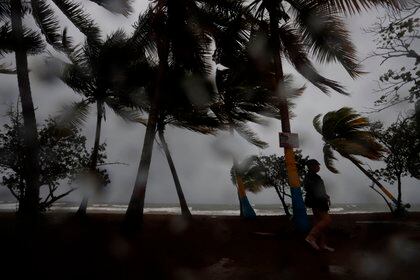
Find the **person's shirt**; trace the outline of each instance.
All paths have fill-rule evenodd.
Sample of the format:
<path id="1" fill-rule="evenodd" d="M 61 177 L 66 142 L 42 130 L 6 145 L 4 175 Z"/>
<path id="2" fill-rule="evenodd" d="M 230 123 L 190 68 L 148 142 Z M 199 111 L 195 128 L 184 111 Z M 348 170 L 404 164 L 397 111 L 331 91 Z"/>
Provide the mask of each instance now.
<path id="1" fill-rule="evenodd" d="M 321 177 L 315 173 L 311 172 L 308 172 L 304 180 L 304 188 L 306 193 L 306 197 L 311 200 L 320 200 L 329 199 L 329 197 L 326 191 L 324 183 Z"/>

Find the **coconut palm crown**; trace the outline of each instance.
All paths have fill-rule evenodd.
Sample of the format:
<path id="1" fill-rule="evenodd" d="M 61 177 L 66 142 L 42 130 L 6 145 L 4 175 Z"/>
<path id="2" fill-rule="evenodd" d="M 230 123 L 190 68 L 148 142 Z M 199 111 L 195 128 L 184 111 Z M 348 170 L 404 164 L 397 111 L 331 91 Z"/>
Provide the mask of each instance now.
<path id="1" fill-rule="evenodd" d="M 344 157 L 357 161 L 354 156 L 361 156 L 373 160 L 379 160 L 385 150 L 383 146 L 379 144 L 372 134 L 368 129 L 369 125 L 369 120 L 357 113 L 354 109 L 348 107 L 344 107 L 338 110 L 329 112 L 321 119 L 322 115 L 320 114 L 315 117 L 313 121 L 313 124 L 315 128 L 322 136 L 325 143 L 323 148 L 325 165 L 328 169 L 334 173 L 338 173 L 338 170 L 334 166 L 333 161 L 336 160 L 334 154 L 334 150 Z"/>

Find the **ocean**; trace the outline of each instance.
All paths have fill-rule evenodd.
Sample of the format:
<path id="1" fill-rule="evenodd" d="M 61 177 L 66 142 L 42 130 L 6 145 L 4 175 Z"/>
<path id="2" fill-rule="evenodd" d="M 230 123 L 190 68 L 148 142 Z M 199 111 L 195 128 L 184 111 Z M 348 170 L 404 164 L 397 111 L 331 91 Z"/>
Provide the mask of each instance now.
<path id="1" fill-rule="evenodd" d="M 239 210 L 238 205 L 220 204 L 190 204 L 189 209 L 193 215 L 226 216 L 239 216 Z M 335 214 L 369 213 L 382 212 L 390 212 L 386 205 L 382 204 L 368 204 L 344 203 L 342 204 L 333 204 L 330 209 L 330 213 Z M 176 204 L 145 204 L 144 214 L 163 214 L 174 215 L 182 213 L 180 207 Z M 89 205 L 88 212 L 98 212 L 123 213 L 127 210 L 127 204 L 117 204 L 96 203 Z M 285 213 L 281 205 L 275 204 L 255 204 L 257 205 L 252 205 L 257 215 L 262 216 L 269 216 L 284 215 Z M 59 202 L 49 209 L 49 212 L 75 212 L 78 208 L 78 204 L 67 202 Z M 7 212 L 16 211 L 18 205 L 14 202 L 0 201 L 0 211 Z M 409 211 L 418 212 L 420 211 L 420 204 L 412 205 Z M 309 215 L 312 211 L 308 211 Z"/>

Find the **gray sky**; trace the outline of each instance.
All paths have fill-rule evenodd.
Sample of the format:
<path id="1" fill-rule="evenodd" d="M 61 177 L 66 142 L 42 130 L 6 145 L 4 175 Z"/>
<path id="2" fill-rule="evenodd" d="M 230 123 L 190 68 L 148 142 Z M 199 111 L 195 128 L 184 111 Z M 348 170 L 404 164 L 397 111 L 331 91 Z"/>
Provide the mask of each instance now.
<path id="1" fill-rule="evenodd" d="M 220 158 L 214 150 L 215 142 L 228 136 L 222 133 L 218 137 L 200 135 L 174 128 L 168 127 L 166 135 L 179 175 L 187 201 L 191 203 L 237 203 L 236 189 L 230 181 L 229 171 L 232 163 L 228 160 Z M 315 115 L 338 109 L 344 106 L 351 106 L 361 112 L 372 106 L 378 95 L 373 94 L 379 76 L 390 64 L 379 67 L 379 59 L 371 59 L 364 63 L 364 70 L 369 73 L 356 80 L 352 80 L 345 72 L 341 66 L 315 64 L 322 74 L 343 84 L 352 95 L 348 97 L 333 93 L 327 96 L 306 82 L 291 67 L 286 66 L 285 71 L 294 75 L 297 85 L 306 84 L 307 88 L 303 96 L 296 100 L 295 117 L 291 122 L 293 132 L 299 133 L 301 148 L 304 154 L 323 162 L 321 138 L 312 126 L 312 120 Z M 106 142 L 109 161 L 125 162 L 129 166 L 113 165 L 108 168 L 112 182 L 104 193 L 94 200 L 105 202 L 127 203 L 131 195 L 137 171 L 145 129 L 141 125 L 128 124 L 117 117 L 107 109 L 107 121 L 103 124 L 102 141 Z M 322 167 L 320 174 L 323 177 L 333 202 L 339 203 L 348 202 L 382 202 L 381 198 L 367 187 L 371 183 L 353 164 L 337 155 L 339 160 L 336 165 L 341 174 L 334 174 Z M 37 79 L 36 75 L 43 67 L 42 57 L 34 57 L 30 59 L 32 92 L 39 124 L 49 115 L 55 115 L 60 105 L 79 97 L 60 82 L 46 84 Z M 178 202 L 171 174 L 165 158 L 159 147 L 155 144 L 146 195 L 146 203 L 167 203 Z M 82 0 L 87 11 L 91 12 L 106 35 L 120 27 L 130 33 L 132 24 L 136 21 L 139 11 L 144 10 L 148 1 L 136 1 L 135 4 L 136 12 L 128 18 L 113 15 L 93 4 Z M 241 158 L 253 154 L 283 154 L 278 143 L 279 121 L 270 121 L 267 127 L 253 126 L 263 140 L 269 143 L 269 149 L 259 150 L 239 138 L 230 139 Z M 359 58 L 363 58 L 375 48 L 372 35 L 364 33 L 361 29 L 372 24 L 384 11 L 379 10 L 348 18 L 347 23 L 359 53 Z M 0 112 L 4 114 L 9 104 L 15 104 L 18 95 L 16 77 L 2 75 L 0 91 Z M 405 178 L 403 182 L 403 200 L 412 203 L 420 203 L 420 181 Z M 400 112 L 405 112 L 412 107 L 407 105 L 391 108 L 381 113 L 369 115 L 370 119 L 379 119 L 388 123 L 394 121 Z M 278 198 L 271 188 L 256 195 L 248 194 L 252 203 L 278 203 Z M 90 145 L 93 141 L 95 125 L 95 109 L 84 129 Z M 0 189 L 0 200 L 10 200 L 10 196 L 5 188 Z M 73 200 L 80 200 L 80 192 L 76 191 L 69 197 Z M 81 39 L 81 35 L 76 30 L 70 29 L 71 35 Z M 379 166 L 381 164 L 365 160 L 371 166 Z M 71 25 L 63 18 L 63 25 Z M 396 186 L 389 188 L 395 194 Z M 400 61 L 394 61 L 395 65 L 401 65 Z M 7 119 L 3 118 L 2 123 Z"/>

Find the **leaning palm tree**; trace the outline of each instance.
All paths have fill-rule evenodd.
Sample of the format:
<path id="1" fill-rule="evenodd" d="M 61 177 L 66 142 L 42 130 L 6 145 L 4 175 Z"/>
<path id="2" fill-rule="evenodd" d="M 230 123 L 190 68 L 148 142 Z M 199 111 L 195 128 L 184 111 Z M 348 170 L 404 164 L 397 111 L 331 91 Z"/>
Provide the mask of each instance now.
<path id="1" fill-rule="evenodd" d="M 99 30 L 78 3 L 68 0 L 34 0 L 28 1 L 14 0 L 0 2 L 0 19 L 2 23 L 0 35 L 0 57 L 6 52 L 14 52 L 16 60 L 16 69 L 4 69 L 4 65 L 1 65 L 0 73 L 17 73 L 19 92 L 22 108 L 22 112 L 24 120 L 24 144 L 26 157 L 31 160 L 25 161 L 25 179 L 26 185 L 25 198 L 19 206 L 19 212 L 26 214 L 35 214 L 39 212 L 39 178 L 40 174 L 39 159 L 39 142 L 37 133 L 35 112 L 30 85 L 27 56 L 40 53 L 45 50 L 44 40 L 57 50 L 62 50 L 64 41 L 68 40 L 65 28 L 62 33 L 58 18 L 50 6 L 53 2 L 79 30 L 89 38 L 98 36 Z M 114 1 L 91 0 L 111 11 L 127 15 L 131 12 L 129 0 L 121 0 L 117 6 Z M 38 32 L 25 27 L 22 21 L 25 14 L 31 14 L 44 38 Z"/>
<path id="2" fill-rule="evenodd" d="M 210 41 L 199 21 L 198 12 L 200 8 L 196 1 L 190 0 L 175 1 L 171 0 L 157 0 L 152 2 L 148 10 L 140 16 L 134 36 L 139 42 L 148 41 L 149 45 L 147 51 L 155 62 L 156 69 L 152 84 L 148 91 L 150 103 L 150 108 L 137 176 L 125 217 L 126 225 L 130 228 L 141 225 L 143 217 L 145 195 L 154 139 L 157 129 L 158 117 L 161 110 L 162 100 L 171 95 L 171 84 L 168 80 L 170 76 L 170 66 L 174 65 L 182 77 L 193 74 L 200 76 L 206 76 L 210 74 L 209 64 L 205 58 Z M 184 93 L 188 95 L 187 88 Z"/>
<path id="3" fill-rule="evenodd" d="M 337 152 L 343 157 L 349 160 L 380 188 L 391 201 L 397 205 L 399 204 L 396 198 L 369 172 L 364 168 L 361 161 L 355 157 L 360 156 L 373 160 L 379 160 L 385 150 L 383 146 L 376 140 L 371 131 L 368 130 L 369 124 L 368 120 L 355 112 L 352 108 L 344 107 L 336 111 L 329 112 L 321 119 L 321 114 L 316 116 L 313 121 L 313 124 L 318 133 L 322 135 L 324 143 L 323 149 L 325 165 L 332 173 L 338 173 L 338 171 L 334 166 L 333 161 L 336 160 L 333 150 Z"/>
<path id="4" fill-rule="evenodd" d="M 291 196 L 286 189 L 288 185 L 287 178 L 287 172 L 284 158 L 273 154 L 268 156 L 250 156 L 240 163 L 237 169 L 243 179 L 243 182 L 246 190 L 256 194 L 266 188 L 274 188 L 280 200 L 286 216 L 290 217 L 292 216 L 289 210 L 289 207 L 286 202 L 286 197 L 291 198 Z M 304 157 L 302 156 L 301 151 L 297 150 L 296 154 L 299 176 L 302 180 L 306 173 L 305 166 L 308 156 Z M 235 169 L 232 166 L 231 171 L 231 180 L 236 183 Z"/>
<path id="5" fill-rule="evenodd" d="M 244 79 L 234 67 L 216 72 L 216 83 L 218 94 L 218 98 L 216 102 L 211 105 L 212 110 L 221 123 L 224 123 L 229 129 L 232 136 L 234 136 L 235 132 L 251 144 L 260 148 L 264 148 L 268 145 L 260 139 L 249 127 L 249 123 L 264 124 L 265 120 L 261 116 L 279 119 L 280 115 L 278 108 L 279 99 L 270 91 L 263 87 L 253 84 L 250 79 Z M 237 172 L 238 164 L 236 157 L 233 155 L 233 168 L 235 176 L 235 184 L 237 187 L 241 216 L 248 218 L 255 217 L 255 213 L 247 198 L 244 184 L 239 172 Z M 296 95 L 300 95 L 304 88 L 294 89 L 290 86 L 291 82 L 291 78 L 287 77 L 288 91 Z"/>
<path id="6" fill-rule="evenodd" d="M 169 147 L 164 135 L 165 130 L 167 125 L 169 125 L 180 128 L 207 135 L 216 133 L 219 123 L 214 117 L 210 116 L 206 107 L 202 108 L 198 107 L 192 108 L 188 108 L 178 103 L 183 99 L 178 97 L 175 102 L 179 104 L 172 103 L 165 109 L 162 108 L 158 118 L 157 131 L 161 145 L 163 149 L 172 174 L 181 208 L 181 212 L 184 217 L 190 217 L 191 213 L 188 207 L 174 163 L 170 152 Z M 189 105 L 187 101 L 186 105 Z"/>
<path id="7" fill-rule="evenodd" d="M 283 56 L 304 77 L 323 92 L 328 93 L 330 89 L 340 93 L 347 94 L 342 86 L 336 82 L 324 77 L 318 73 L 307 55 L 311 54 L 320 62 L 339 62 L 353 79 L 362 73 L 355 55 L 355 46 L 350 42 L 349 34 L 341 17 L 343 13 L 353 14 L 378 5 L 384 5 L 396 7 L 400 1 L 396 0 L 358 0 L 354 1 L 340 0 L 285 0 L 281 1 L 261 0 L 254 0 L 248 6 L 254 15 L 249 21 L 251 28 L 246 34 L 250 34 L 251 55 L 254 59 L 257 71 L 268 83 L 269 88 L 275 93 L 283 83 L 285 75 L 283 69 Z M 294 220 L 298 228 L 303 231 L 307 230 L 309 226 L 300 188 L 300 182 L 296 166 L 293 148 L 289 147 L 284 147 L 285 156 L 292 196 Z M 291 133 L 289 117 L 289 106 L 288 97 L 284 95 L 279 105 L 281 116 L 282 133 Z"/>
<path id="8" fill-rule="evenodd" d="M 138 94 L 134 100 L 134 94 L 130 94 L 130 89 L 134 88 L 133 75 L 141 73 L 143 78 L 136 78 L 136 82 L 140 85 L 146 80 L 150 78 L 149 72 L 151 71 L 147 59 L 138 52 L 121 29 L 108 36 L 104 42 L 99 39 L 86 40 L 85 44 L 78 46 L 66 46 L 70 63 L 63 63 L 61 72 L 59 76 L 62 81 L 76 92 L 81 95 L 83 99 L 70 105 L 64 106 L 59 122 L 64 126 L 77 126 L 86 121 L 91 104 L 96 104 L 96 128 L 93 148 L 88 169 L 92 176 L 100 172 L 97 168 L 98 157 L 100 149 L 100 139 L 102 123 L 105 119 L 106 107 L 112 109 L 117 115 L 128 121 L 144 123 L 139 111 L 146 110 L 148 102 Z M 89 199 L 85 195 L 78 210 L 78 215 L 85 215 Z M 96 185 L 101 186 L 99 180 Z"/>
<path id="9" fill-rule="evenodd" d="M 175 64 L 170 65 L 170 77 L 168 81 L 171 85 L 171 94 L 162 98 L 160 106 L 160 110 L 157 123 L 157 131 L 160 142 L 168 162 L 174 181 L 181 208 L 182 215 L 189 218 L 191 214 L 184 196 L 177 172 L 165 137 L 165 130 L 168 125 L 207 135 L 211 134 L 215 134 L 220 127 L 219 121 L 209 113 L 209 103 L 212 99 L 204 100 L 200 102 L 191 102 L 191 97 L 185 94 L 185 84 L 189 84 L 194 83 L 194 88 L 199 91 L 209 92 L 212 91 L 210 81 L 203 79 L 199 79 L 194 76 L 186 76 L 180 73 Z M 181 79 L 178 75 L 181 74 Z"/>

